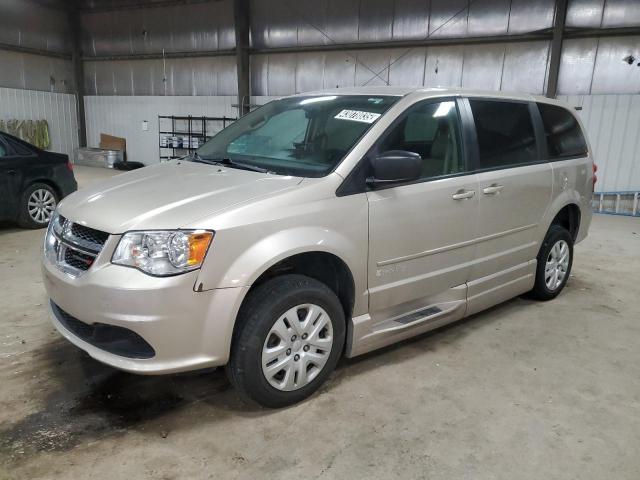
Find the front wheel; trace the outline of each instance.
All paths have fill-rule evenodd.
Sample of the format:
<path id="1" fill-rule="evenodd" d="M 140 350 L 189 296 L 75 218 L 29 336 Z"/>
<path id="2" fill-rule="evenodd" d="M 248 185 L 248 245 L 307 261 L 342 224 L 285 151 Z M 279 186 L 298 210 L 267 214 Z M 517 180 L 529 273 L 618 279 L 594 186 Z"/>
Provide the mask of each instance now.
<path id="1" fill-rule="evenodd" d="M 230 360 L 227 366 L 227 372 L 231 382 L 242 395 L 264 406 L 274 408 L 290 405 L 305 399 L 318 389 L 334 369 L 341 355 L 345 336 L 345 319 L 341 303 L 333 291 L 321 282 L 302 275 L 284 275 L 269 280 L 250 293 L 239 314 L 237 330 L 234 335 Z"/>
<path id="2" fill-rule="evenodd" d="M 538 255 L 537 260 L 536 280 L 530 295 L 540 300 L 549 300 L 554 298 L 561 292 L 569 278 L 573 259 L 573 239 L 570 233 L 563 227 L 559 225 L 552 225 L 546 235 Z"/>

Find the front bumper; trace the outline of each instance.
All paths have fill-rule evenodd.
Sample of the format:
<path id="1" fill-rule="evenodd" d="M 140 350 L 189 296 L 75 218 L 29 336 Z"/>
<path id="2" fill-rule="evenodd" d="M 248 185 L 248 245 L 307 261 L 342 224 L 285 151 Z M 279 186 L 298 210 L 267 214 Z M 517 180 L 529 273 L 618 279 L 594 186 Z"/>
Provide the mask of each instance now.
<path id="1" fill-rule="evenodd" d="M 193 289 L 199 271 L 171 277 L 152 277 L 134 269 L 115 265 L 101 259 L 110 258 L 110 246 L 106 244 L 104 250 L 89 270 L 80 277 L 73 278 L 62 272 L 44 257 L 42 270 L 45 287 L 54 306 L 49 305 L 53 323 L 65 338 L 88 353 L 92 357 L 101 362 L 126 371 L 145 374 L 164 374 L 227 364 L 235 318 L 248 287 L 229 288 L 197 292 Z M 151 358 L 130 358 L 109 352 L 81 338 L 65 325 L 60 316 L 60 309 L 69 315 L 89 325 L 100 324 L 121 327 L 137 334 L 152 347 L 154 353 Z M 110 241 L 118 241 L 111 236 Z"/>

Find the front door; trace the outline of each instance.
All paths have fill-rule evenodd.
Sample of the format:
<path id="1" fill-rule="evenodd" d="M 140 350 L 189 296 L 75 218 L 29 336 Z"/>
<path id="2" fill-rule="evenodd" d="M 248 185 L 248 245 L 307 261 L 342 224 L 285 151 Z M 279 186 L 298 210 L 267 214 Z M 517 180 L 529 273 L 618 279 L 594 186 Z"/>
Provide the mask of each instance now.
<path id="1" fill-rule="evenodd" d="M 371 327 L 367 340 L 370 345 L 381 346 L 462 317 L 466 307 L 466 286 L 475 252 L 474 240 L 477 230 L 478 196 L 476 175 L 470 172 L 463 146 L 458 102 L 453 99 L 433 99 L 415 104 L 391 126 L 376 148 L 377 153 L 392 150 L 404 150 L 419 153 L 423 161 L 422 177 L 417 182 L 369 191 L 369 255 L 368 274 Z"/>

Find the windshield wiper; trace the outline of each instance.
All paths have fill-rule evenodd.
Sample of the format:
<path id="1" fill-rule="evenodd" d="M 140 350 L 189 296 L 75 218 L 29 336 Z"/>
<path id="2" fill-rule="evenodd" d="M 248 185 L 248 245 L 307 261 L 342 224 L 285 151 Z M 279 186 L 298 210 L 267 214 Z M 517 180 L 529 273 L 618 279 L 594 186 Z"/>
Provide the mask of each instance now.
<path id="1" fill-rule="evenodd" d="M 199 161 L 203 163 L 218 164 L 228 166 L 234 168 L 242 169 L 252 171 L 263 173 L 272 173 L 268 169 L 254 165 L 236 161 L 229 158 L 219 158 L 213 159 L 205 157 L 198 155 L 198 157 L 194 157 L 195 161 Z"/>

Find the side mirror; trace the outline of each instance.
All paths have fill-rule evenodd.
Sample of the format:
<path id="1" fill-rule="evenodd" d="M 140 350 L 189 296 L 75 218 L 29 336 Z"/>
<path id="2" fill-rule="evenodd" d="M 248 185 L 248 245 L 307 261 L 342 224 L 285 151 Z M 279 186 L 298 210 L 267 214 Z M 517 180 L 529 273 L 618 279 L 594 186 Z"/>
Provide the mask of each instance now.
<path id="1" fill-rule="evenodd" d="M 367 179 L 367 184 L 374 187 L 376 186 L 407 182 L 415 180 L 419 178 L 422 172 L 422 159 L 420 155 L 414 152 L 399 150 L 390 150 L 382 153 L 370 160 L 371 164 L 373 176 Z"/>

